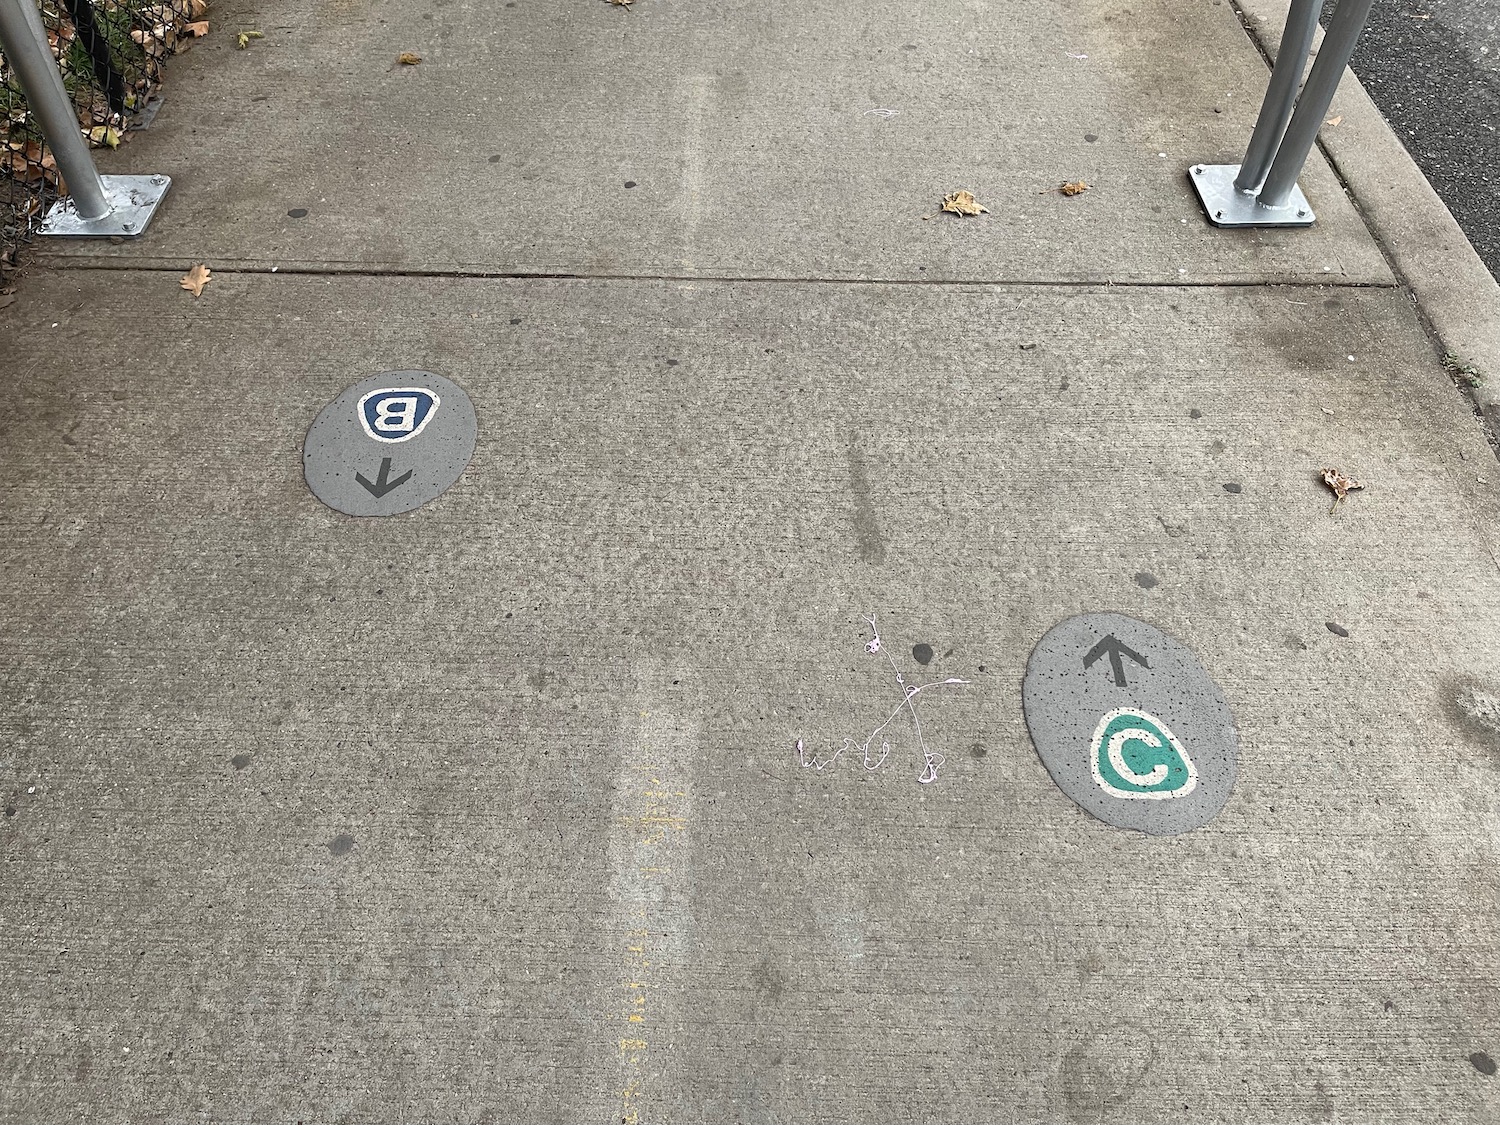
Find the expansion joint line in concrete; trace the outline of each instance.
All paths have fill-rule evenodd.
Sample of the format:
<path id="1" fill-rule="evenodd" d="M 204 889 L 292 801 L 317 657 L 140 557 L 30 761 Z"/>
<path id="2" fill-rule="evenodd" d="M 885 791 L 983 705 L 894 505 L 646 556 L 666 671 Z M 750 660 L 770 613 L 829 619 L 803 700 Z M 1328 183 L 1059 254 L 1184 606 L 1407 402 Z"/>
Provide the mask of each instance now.
<path id="1" fill-rule="evenodd" d="M 216 276 L 245 275 L 249 276 L 352 277 L 399 280 L 403 279 L 627 282 L 638 283 L 664 282 L 703 285 L 757 284 L 776 285 L 878 286 L 916 288 L 1108 289 L 1113 288 L 1161 289 L 1261 289 L 1284 288 L 1325 289 L 1331 288 L 1388 290 L 1402 287 L 1388 282 L 1342 280 L 1337 278 L 1250 280 L 1102 280 L 837 278 L 812 276 L 695 275 L 417 269 L 383 269 L 371 267 L 346 267 L 336 264 L 265 267 L 217 264 L 212 267 Z M 122 259 L 106 261 L 71 261 L 54 258 L 54 268 L 63 271 L 129 271 L 145 273 L 181 273 L 182 265 L 143 264 Z"/>

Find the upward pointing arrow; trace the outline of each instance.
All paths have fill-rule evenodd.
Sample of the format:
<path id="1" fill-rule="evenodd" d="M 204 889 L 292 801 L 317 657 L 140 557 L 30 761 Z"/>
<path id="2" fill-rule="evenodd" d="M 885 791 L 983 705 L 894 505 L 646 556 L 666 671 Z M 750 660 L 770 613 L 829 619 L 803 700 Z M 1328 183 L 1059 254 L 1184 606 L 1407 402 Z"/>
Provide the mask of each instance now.
<path id="1" fill-rule="evenodd" d="M 1126 656 L 1141 667 L 1149 668 L 1148 660 L 1127 646 L 1111 633 L 1098 642 L 1083 658 L 1084 669 L 1090 668 L 1101 656 L 1108 655 L 1116 686 L 1128 687 L 1121 655 Z"/>
<path id="2" fill-rule="evenodd" d="M 381 464 L 376 481 L 372 483 L 362 473 L 356 473 L 356 480 L 361 485 L 373 496 L 378 499 L 402 485 L 413 476 L 413 470 L 409 470 L 391 482 L 389 478 L 392 462 L 392 458 L 383 458 Z"/>

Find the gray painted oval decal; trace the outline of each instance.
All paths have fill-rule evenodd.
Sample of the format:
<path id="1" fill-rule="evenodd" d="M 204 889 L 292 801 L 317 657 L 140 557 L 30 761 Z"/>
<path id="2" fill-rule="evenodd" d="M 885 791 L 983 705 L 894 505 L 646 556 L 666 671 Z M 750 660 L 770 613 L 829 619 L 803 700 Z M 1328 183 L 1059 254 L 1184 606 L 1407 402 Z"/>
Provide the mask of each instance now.
<path id="1" fill-rule="evenodd" d="M 478 423 L 472 403 L 462 389 L 444 377 L 423 371 L 395 371 L 372 376 L 348 388 L 320 413 L 309 429 L 304 444 L 304 474 L 309 487 L 320 500 L 339 511 L 356 516 L 384 516 L 407 512 L 434 499 L 459 479 L 474 453 Z"/>
<path id="2" fill-rule="evenodd" d="M 1047 632 L 1030 655 L 1023 690 L 1024 715 L 1037 753 L 1060 789 L 1085 810 L 1111 825 L 1161 835 L 1182 833 L 1204 825 L 1224 807 L 1236 778 L 1238 742 L 1232 714 L 1221 690 L 1192 652 L 1153 625 L 1117 613 L 1094 613 L 1067 618 Z"/>

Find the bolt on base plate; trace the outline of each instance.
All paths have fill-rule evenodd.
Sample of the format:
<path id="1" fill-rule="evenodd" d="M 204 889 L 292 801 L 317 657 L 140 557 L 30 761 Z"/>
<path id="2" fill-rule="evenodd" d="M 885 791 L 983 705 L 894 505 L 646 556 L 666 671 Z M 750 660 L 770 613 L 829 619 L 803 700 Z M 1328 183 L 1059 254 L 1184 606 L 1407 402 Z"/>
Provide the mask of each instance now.
<path id="1" fill-rule="evenodd" d="M 170 177 L 158 175 L 108 175 L 100 177 L 106 198 L 112 206 L 110 212 L 101 218 L 85 219 L 78 214 L 71 198 L 64 198 L 55 203 L 37 229 L 40 235 L 59 237 L 137 237 L 143 232 L 171 185 Z"/>
<path id="2" fill-rule="evenodd" d="M 1234 182 L 1241 165 L 1198 165 L 1192 166 L 1189 177 L 1212 224 L 1221 227 L 1307 227 L 1314 224 L 1315 216 L 1299 185 L 1295 185 L 1285 207 L 1267 208 L 1256 201 L 1256 195 L 1236 190 Z"/>

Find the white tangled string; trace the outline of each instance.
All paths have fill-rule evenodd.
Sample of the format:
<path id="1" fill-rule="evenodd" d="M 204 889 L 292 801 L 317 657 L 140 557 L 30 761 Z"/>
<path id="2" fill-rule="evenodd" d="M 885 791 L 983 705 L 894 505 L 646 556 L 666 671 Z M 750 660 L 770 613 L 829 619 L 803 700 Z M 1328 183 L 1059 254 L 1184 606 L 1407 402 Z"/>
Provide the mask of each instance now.
<path id="1" fill-rule="evenodd" d="M 915 703 L 916 696 L 932 688 L 968 685 L 971 681 L 954 677 L 917 686 L 908 685 L 903 674 L 884 645 L 873 615 L 864 619 L 871 625 L 872 639 L 864 646 L 867 653 L 885 655 L 903 695 L 901 704 L 861 742 L 846 737 L 843 744 L 828 757 L 820 758 L 815 754 L 809 759 L 803 739 L 797 739 L 796 748 L 800 766 L 820 772 L 834 765 L 848 751 L 858 751 L 865 769 L 872 772 L 880 769 L 890 755 L 891 745 L 884 732 L 904 710 L 910 714 L 924 760 L 923 768 L 917 779 L 920 784 L 926 785 L 936 781 L 939 769 L 946 761 L 945 756 L 928 747 Z M 872 746 L 878 736 L 880 740 L 879 756 L 872 762 Z"/>

